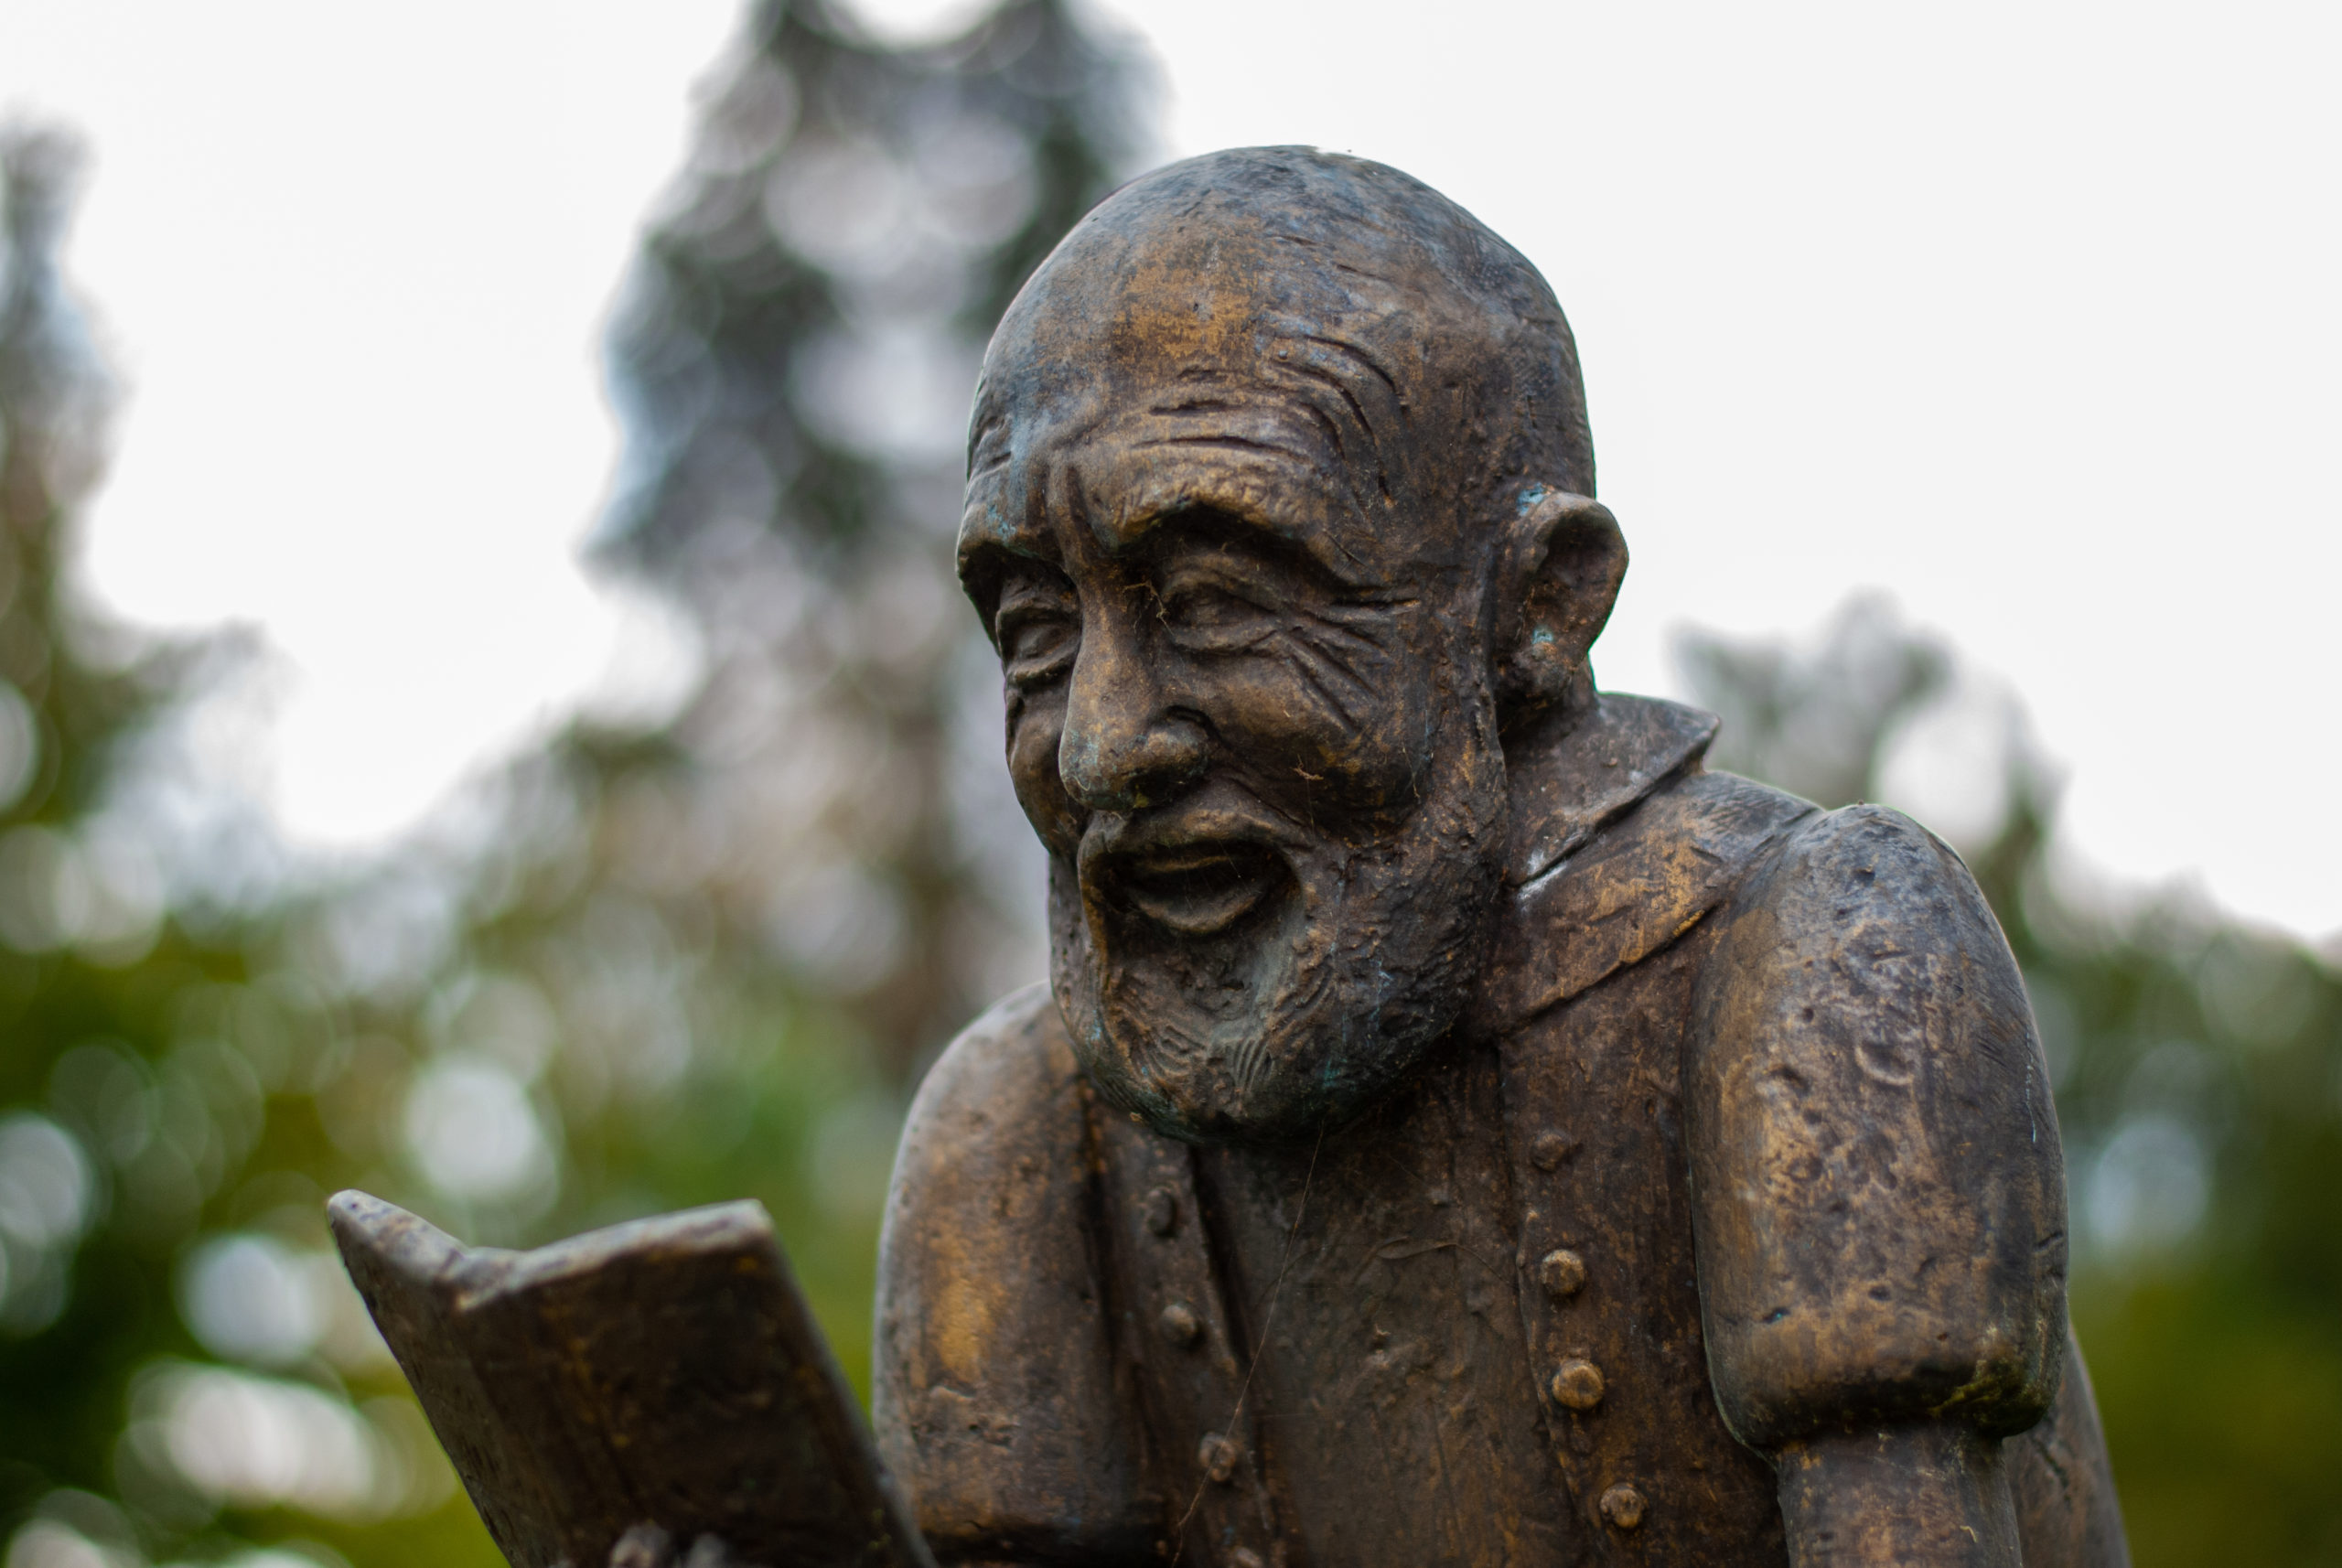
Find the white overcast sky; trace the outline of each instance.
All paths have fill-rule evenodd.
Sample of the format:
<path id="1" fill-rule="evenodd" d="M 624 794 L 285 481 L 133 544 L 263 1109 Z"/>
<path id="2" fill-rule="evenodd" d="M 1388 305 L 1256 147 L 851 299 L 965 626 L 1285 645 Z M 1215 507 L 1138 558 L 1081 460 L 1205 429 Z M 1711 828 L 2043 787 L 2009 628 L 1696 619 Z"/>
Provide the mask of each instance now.
<path id="1" fill-rule="evenodd" d="M 1597 661 L 1606 685 L 1668 690 L 1667 636 L 1688 622 L 1745 633 L 1805 632 L 1855 589 L 1878 587 L 2018 690 L 2068 779 L 2064 829 L 2074 849 L 2126 879 L 2194 876 L 2233 909 L 2314 935 L 2342 929 L 2342 833 L 2335 833 L 2342 390 L 2342 9 L 2330 5 L 1735 5 L 1114 0 L 1166 68 L 1171 153 L 1256 142 L 1311 142 L 1393 162 L 1456 197 L 1545 269 L 1580 335 L 1606 498 L 1624 521 L 1637 562 Z M 535 732 L 639 644 L 573 554 L 603 495 L 617 442 L 597 360 L 602 320 L 646 205 L 682 154 L 690 86 L 732 30 L 735 0 L 414 1 L 391 9 L 289 0 L 0 0 L 0 107 L 72 124 L 92 143 L 95 174 L 70 257 L 132 391 L 113 477 L 95 511 L 87 567 L 103 599 L 150 624 L 256 624 L 291 670 L 272 759 L 280 816 L 302 839 L 362 844 L 411 822 L 467 769 Z M 882 0 L 896 26 L 931 20 L 939 0 Z"/>

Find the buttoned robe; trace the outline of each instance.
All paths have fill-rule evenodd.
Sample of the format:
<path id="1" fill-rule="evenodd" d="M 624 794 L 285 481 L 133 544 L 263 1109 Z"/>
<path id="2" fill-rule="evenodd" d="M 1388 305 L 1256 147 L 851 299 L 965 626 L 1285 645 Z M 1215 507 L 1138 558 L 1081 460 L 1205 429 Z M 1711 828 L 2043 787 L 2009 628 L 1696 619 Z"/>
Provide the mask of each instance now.
<path id="1" fill-rule="evenodd" d="M 1530 814 L 1472 1011 L 1405 1087 L 1364 1118 L 1297 1146 L 1191 1148 L 1112 1112 L 1083 1079 L 1046 987 L 1014 995 L 968 1028 L 918 1095 L 897 1163 L 883 1242 L 874 1406 L 881 1450 L 944 1560 L 1099 1564 L 1777 1564 L 1786 1560 L 1780 1477 L 1815 1443 L 1941 1428 L 1999 1455 L 2029 1568 L 2126 1562 L 2097 1414 L 2065 1317 L 2065 1186 L 2051 1092 L 2018 970 L 1972 879 L 1952 851 L 1896 812 L 1864 805 L 1832 811 L 1701 765 L 1713 720 L 1674 705 L 1609 696 L 1555 755 L 1520 770 L 1516 808 Z"/>

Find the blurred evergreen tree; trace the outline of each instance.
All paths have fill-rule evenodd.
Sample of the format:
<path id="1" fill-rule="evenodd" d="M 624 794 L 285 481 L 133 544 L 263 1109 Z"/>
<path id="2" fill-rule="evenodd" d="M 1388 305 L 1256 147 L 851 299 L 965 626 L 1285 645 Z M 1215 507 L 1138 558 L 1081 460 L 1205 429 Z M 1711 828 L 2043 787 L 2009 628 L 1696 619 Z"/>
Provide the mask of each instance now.
<path id="1" fill-rule="evenodd" d="M 55 267 L 72 158 L 59 140 L 19 134 L 6 144 L 7 252 L 0 284 L 0 1012 L 12 1030 L 0 1077 L 0 1528 L 9 1568 L 140 1568 L 151 1562 L 491 1564 L 498 1560 L 334 1262 L 320 1220 L 325 1194 L 355 1184 L 412 1206 L 471 1240 L 522 1244 L 634 1215 L 746 1195 L 768 1203 L 850 1371 L 865 1375 L 877 1210 L 912 1068 L 983 1000 L 1038 970 L 1037 877 L 998 766 L 994 681 L 950 576 L 962 427 L 983 334 L 1025 274 L 1136 156 L 1145 73 L 1054 0 L 1010 0 L 954 42 L 888 49 L 818 0 L 758 4 L 713 79 L 691 161 L 653 223 L 613 342 L 629 458 L 602 549 L 610 570 L 660 596 L 686 673 L 649 707 L 587 719 L 505 768 L 392 854 L 321 882 L 252 865 L 249 837 L 190 870 L 171 750 L 227 650 L 143 645 L 71 606 L 59 574 L 102 450 L 108 386 Z M 994 792 L 974 810 L 947 782 L 962 773 Z"/>
<path id="2" fill-rule="evenodd" d="M 173 1549 L 215 1559 L 286 1531 L 275 1498 L 303 1497 L 327 1513 L 379 1515 L 435 1508 L 447 1489 L 411 1404 L 394 1399 L 366 1414 L 343 1395 L 343 1374 L 380 1364 L 330 1281 L 299 1289 L 299 1320 L 235 1324 L 205 1308 L 222 1273 L 300 1270 L 299 1233 L 314 1233 L 320 1139 L 296 1101 L 319 1039 L 317 1009 L 296 984 L 249 984 L 270 923 L 216 910 L 209 919 L 174 918 L 156 823 L 138 787 L 160 725 L 181 704 L 218 647 L 140 640 L 74 600 L 69 576 L 75 518 L 102 469 L 113 391 L 57 264 L 80 156 L 68 137 L 16 126 L 0 132 L 0 1520 L 10 1568 L 124 1567 Z M 284 1414 L 330 1452 L 295 1457 L 271 1498 L 252 1474 L 199 1474 L 205 1455 L 169 1453 L 225 1408 L 254 1402 Z M 231 1369 L 214 1356 L 268 1365 L 273 1376 Z"/>
<path id="3" fill-rule="evenodd" d="M 661 206 L 624 297 L 612 347 L 628 454 L 600 550 L 605 560 L 668 593 L 697 627 L 712 665 L 707 694 L 674 732 L 694 758 L 691 811 L 722 828 L 743 876 L 715 876 L 726 911 L 802 989 L 827 996 L 867 1036 L 897 1083 L 984 1002 L 1041 972 L 1039 864 L 997 765 L 997 677 L 951 575 L 968 405 L 983 343 L 1017 286 L 1078 216 L 1135 167 L 1150 85 L 1135 57 L 1079 25 L 1068 0 L 1009 0 L 958 40 L 899 51 L 873 47 L 818 0 L 759 5 L 712 99 L 688 166 Z"/>
<path id="4" fill-rule="evenodd" d="M 2094 886 L 2057 852 L 2048 830 L 2056 790 L 2012 700 L 1875 600 L 1850 606 L 1814 647 L 1736 643 L 1695 633 L 1678 647 L 1695 696 L 1725 720 L 1713 760 L 1833 805 L 1884 798 L 1945 833 L 1977 875 L 2025 971 L 2054 1077 L 2068 1166 L 2074 1246 L 2073 1311 L 2098 1394 L 2139 1568 L 2204 1568 L 2236 1558 L 2297 1565 L 2342 1563 L 2342 982 L 2332 955 L 2224 917 L 2180 890 L 2139 896 Z"/>

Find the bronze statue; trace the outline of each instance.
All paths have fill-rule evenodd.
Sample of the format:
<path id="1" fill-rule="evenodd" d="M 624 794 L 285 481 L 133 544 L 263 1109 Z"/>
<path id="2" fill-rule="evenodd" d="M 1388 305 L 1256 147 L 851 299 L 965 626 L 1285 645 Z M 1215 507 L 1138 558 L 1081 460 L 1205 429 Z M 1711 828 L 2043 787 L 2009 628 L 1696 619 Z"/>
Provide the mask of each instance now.
<path id="1" fill-rule="evenodd" d="M 1833 811 L 1701 765 L 1714 721 L 1677 704 L 1598 693 L 1588 663 L 1628 561 L 1602 505 L 1570 329 L 1537 271 L 1453 202 L 1387 166 L 1305 149 L 1268 147 L 1190 159 L 1126 186 L 1078 225 L 1020 294 L 990 345 L 973 420 L 960 571 L 1004 665 L 1010 771 L 1049 856 L 1052 977 L 972 1024 L 928 1077 L 904 1135 L 882 1244 L 874 1453 L 761 1211 L 744 1204 L 637 1223 L 524 1255 L 473 1251 L 362 1194 L 334 1201 L 344 1256 L 501 1547 L 523 1568 L 989 1564 L 1274 1568 L 1619 1563 L 2119 1568 L 2128 1558 L 2090 1391 L 2067 1323 L 2065 1197 L 2057 1118 L 2021 975 L 1959 858 L 1912 822 L 1871 806 Z"/>
<path id="2" fill-rule="evenodd" d="M 1958 857 L 1909 820 L 1871 806 L 1832 811 L 1701 765 L 1714 721 L 1675 704 L 1598 693 L 1587 662 L 1628 562 L 1618 526 L 1601 504 L 1571 332 L 1538 272 L 1453 202 L 1387 166 L 1300 148 L 1215 153 L 1142 177 L 1087 216 L 1018 295 L 989 348 L 973 419 L 960 570 L 1004 665 L 1011 774 L 1050 859 L 1051 984 L 1007 999 L 954 1043 L 920 1091 L 897 1165 L 881 1262 L 876 1437 L 942 1562 L 1214 1564 L 1869 1563 L 2121 1564 L 2127 1556 L 2090 1389 L 2067 1325 L 2065 1192 L 2056 1114 L 2020 974 Z"/>

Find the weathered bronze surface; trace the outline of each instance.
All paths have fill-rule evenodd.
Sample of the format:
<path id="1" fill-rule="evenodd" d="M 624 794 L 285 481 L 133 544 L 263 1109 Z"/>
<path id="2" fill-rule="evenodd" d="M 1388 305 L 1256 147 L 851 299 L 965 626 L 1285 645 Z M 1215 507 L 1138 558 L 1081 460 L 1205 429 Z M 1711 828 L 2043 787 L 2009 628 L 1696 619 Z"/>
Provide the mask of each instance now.
<path id="1" fill-rule="evenodd" d="M 328 1212 L 345 1262 L 501 1550 L 520 1568 L 932 1568 L 932 1561 L 875 1457 L 848 1389 L 799 1293 L 761 1205 L 744 1201 L 629 1223 L 526 1253 L 464 1248 L 413 1215 L 360 1192 L 335 1197 Z"/>
<path id="2" fill-rule="evenodd" d="M 1010 770 L 1050 859 L 1052 984 L 1004 1001 L 953 1045 L 920 1091 L 898 1163 L 883 1251 L 876 1412 L 880 1447 L 945 1562 L 1222 1564 L 2122 1563 L 2127 1558 L 2090 1388 L 2065 1320 L 2065 1187 L 2055 1112 L 2021 977 L 1958 857 L 1910 821 L 1869 806 L 1833 812 L 1701 766 L 1714 722 L 1676 705 L 1597 693 L 1587 662 L 1628 560 L 1617 522 L 1595 499 L 1592 446 L 1568 326 L 1535 269 L 1464 211 L 1406 176 L 1362 160 L 1278 147 L 1212 155 L 1146 176 L 1092 211 L 1027 285 L 991 344 L 973 425 L 961 571 L 1004 663 Z"/>

